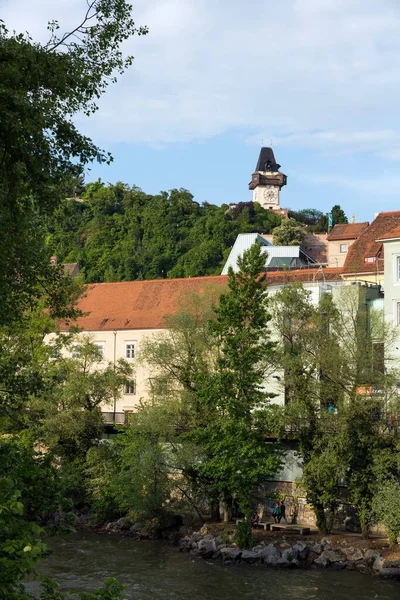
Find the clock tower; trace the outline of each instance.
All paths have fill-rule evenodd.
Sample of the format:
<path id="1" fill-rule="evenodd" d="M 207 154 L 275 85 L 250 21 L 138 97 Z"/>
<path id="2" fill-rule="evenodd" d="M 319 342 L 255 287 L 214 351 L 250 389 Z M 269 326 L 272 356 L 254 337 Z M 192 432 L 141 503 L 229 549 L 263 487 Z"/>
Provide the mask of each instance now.
<path id="1" fill-rule="evenodd" d="M 287 177 L 279 171 L 280 165 L 276 163 L 272 148 L 266 147 L 262 147 L 260 153 L 254 174 L 253 173 L 251 182 L 249 184 L 249 189 L 253 191 L 253 201 L 258 203 L 264 208 L 268 210 L 280 210 L 280 190 L 287 182 Z"/>

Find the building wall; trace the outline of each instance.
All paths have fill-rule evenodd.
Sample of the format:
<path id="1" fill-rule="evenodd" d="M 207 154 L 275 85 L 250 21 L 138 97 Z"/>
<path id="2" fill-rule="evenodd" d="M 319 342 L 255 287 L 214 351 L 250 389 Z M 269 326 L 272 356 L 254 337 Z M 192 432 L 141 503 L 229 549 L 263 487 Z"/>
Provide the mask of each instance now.
<path id="1" fill-rule="evenodd" d="M 151 380 L 157 375 L 146 366 L 145 357 L 141 354 L 143 341 L 151 337 L 155 337 L 163 334 L 165 330 L 146 329 L 138 330 L 99 331 L 82 332 L 82 335 L 89 334 L 94 342 L 102 346 L 104 354 L 104 363 L 118 361 L 121 357 L 131 363 L 134 368 L 135 393 L 128 394 L 124 392 L 116 402 L 115 412 L 120 413 L 127 411 L 135 410 L 141 399 L 146 400 L 151 399 Z M 340 306 L 343 293 L 361 294 L 361 290 L 365 290 L 368 298 L 378 297 L 379 291 L 377 287 L 368 287 L 357 285 L 352 286 L 346 285 L 342 282 L 310 282 L 303 285 L 310 293 L 310 302 L 317 307 L 322 294 L 326 292 L 331 293 L 336 304 Z M 285 384 L 283 371 L 271 367 L 265 382 L 265 391 L 274 395 L 270 402 L 279 405 L 285 405 Z M 127 344 L 135 344 L 135 358 L 128 358 L 126 354 Z M 270 286 L 268 293 L 272 298 L 283 286 Z M 115 410 L 113 405 L 106 405 L 101 408 L 106 413 L 111 413 Z M 272 340 L 277 338 L 276 332 L 271 331 Z M 400 300 L 400 286 L 398 290 Z"/>
<path id="2" fill-rule="evenodd" d="M 363 273 L 342 273 L 342 277 L 344 281 L 348 283 L 355 282 L 359 282 L 383 286 L 384 284 L 384 275 L 383 271 L 375 271 L 377 272 Z"/>
<path id="3" fill-rule="evenodd" d="M 328 240 L 328 262 L 329 266 L 336 267 L 343 267 L 348 251 L 348 250 L 355 240 L 351 239 L 349 240 Z M 342 252 L 340 247 L 348 245 L 346 251 Z"/>
<path id="4" fill-rule="evenodd" d="M 384 312 L 386 321 L 395 327 L 398 332 L 397 338 L 399 343 L 395 343 L 392 352 L 392 358 L 400 360 L 400 311 L 398 304 L 400 304 L 400 280 L 398 276 L 396 267 L 397 257 L 400 256 L 400 240 L 389 240 L 384 242 L 384 252 L 385 256 L 384 267 Z M 398 366 L 397 360 L 395 366 Z"/>

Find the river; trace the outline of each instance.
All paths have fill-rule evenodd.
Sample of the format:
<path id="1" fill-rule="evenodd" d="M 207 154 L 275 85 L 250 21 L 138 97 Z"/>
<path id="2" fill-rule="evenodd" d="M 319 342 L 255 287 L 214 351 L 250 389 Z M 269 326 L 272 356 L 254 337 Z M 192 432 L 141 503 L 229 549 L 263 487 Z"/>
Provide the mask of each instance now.
<path id="1" fill-rule="evenodd" d="M 217 562 L 190 559 L 189 555 L 176 552 L 165 543 L 145 541 L 140 542 L 114 535 L 99 534 L 88 532 L 79 533 L 49 538 L 47 542 L 54 554 L 41 563 L 40 571 L 58 581 L 63 591 L 79 590 L 88 591 L 98 587 L 107 577 L 116 577 L 125 586 L 124 597 L 128 600 L 217 600 L 231 599 L 256 600 L 262 599 L 275 600 L 396 600 L 400 597 L 400 583 L 383 581 L 357 572 L 308 570 L 281 570 L 258 566 L 225 566 Z M 33 590 L 37 587 L 31 584 L 29 589 Z"/>

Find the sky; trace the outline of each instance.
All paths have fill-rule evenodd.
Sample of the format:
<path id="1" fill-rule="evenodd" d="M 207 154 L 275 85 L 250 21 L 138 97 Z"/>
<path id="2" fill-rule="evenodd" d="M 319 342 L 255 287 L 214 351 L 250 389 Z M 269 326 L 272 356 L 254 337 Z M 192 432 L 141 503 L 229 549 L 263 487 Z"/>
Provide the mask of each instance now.
<path id="1" fill-rule="evenodd" d="M 353 213 L 357 221 L 372 220 L 376 212 L 400 208 L 400 0 L 131 0 L 135 23 L 149 26 L 149 35 L 142 37 L 135 36 L 124 45 L 124 51 L 135 56 L 134 64 L 100 100 L 98 112 L 89 118 L 77 116 L 78 127 L 101 147 L 113 153 L 114 161 L 111 166 L 93 164 L 85 181 L 98 179 L 112 183 L 119 181 L 138 186 L 150 194 L 181 187 L 191 190 L 196 201 L 218 204 L 252 200 L 248 186 L 261 146 L 272 146 L 282 172 L 288 176 L 288 185 L 281 191 L 281 205 L 295 210 L 312 207 L 327 213 L 333 204 L 340 204 L 350 218 Z M 85 10 L 86 0 L 0 0 L 1 17 L 10 30 L 29 31 L 34 39 L 45 42 L 47 20 L 58 19 L 63 31 L 77 23 Z"/>

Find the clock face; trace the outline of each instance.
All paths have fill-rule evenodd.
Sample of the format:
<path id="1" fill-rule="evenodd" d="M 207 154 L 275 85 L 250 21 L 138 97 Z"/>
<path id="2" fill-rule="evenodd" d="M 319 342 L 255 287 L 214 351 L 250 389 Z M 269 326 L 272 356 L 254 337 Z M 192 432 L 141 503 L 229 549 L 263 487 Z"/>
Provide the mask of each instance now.
<path id="1" fill-rule="evenodd" d="M 278 199 L 278 188 L 274 187 L 269 187 L 265 189 L 264 188 L 263 196 L 265 201 L 267 201 L 273 203 L 277 203 Z"/>

